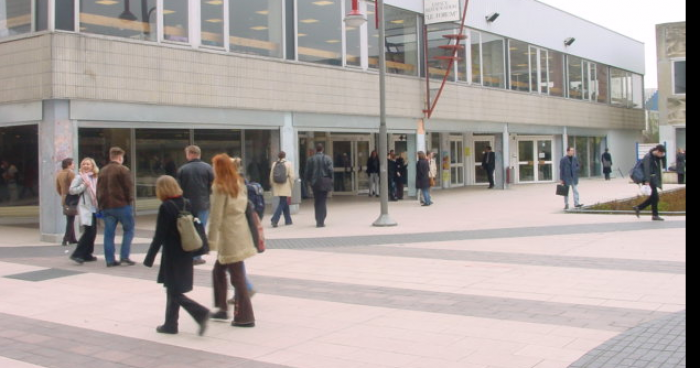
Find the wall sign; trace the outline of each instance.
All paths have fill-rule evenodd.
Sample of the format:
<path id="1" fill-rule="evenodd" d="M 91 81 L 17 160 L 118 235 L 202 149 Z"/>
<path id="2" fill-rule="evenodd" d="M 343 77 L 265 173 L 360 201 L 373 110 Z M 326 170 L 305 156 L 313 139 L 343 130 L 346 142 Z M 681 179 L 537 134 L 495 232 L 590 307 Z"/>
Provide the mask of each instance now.
<path id="1" fill-rule="evenodd" d="M 424 0 L 424 14 L 425 24 L 431 24 L 447 22 L 461 21 L 460 0 Z"/>

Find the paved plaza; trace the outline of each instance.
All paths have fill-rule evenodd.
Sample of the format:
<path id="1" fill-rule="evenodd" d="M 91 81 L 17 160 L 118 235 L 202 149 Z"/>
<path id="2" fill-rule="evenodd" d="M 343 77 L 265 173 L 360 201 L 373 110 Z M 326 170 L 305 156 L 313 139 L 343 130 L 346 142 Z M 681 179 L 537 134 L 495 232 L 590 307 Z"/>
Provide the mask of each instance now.
<path id="1" fill-rule="evenodd" d="M 268 210 L 264 221 L 269 250 L 245 262 L 248 274 L 257 291 L 253 300 L 257 327 L 247 330 L 212 320 L 204 337 L 197 336 L 197 324 L 182 311 L 179 335 L 159 335 L 154 328 L 163 322 L 165 305 L 164 289 L 156 283 L 157 269 L 138 265 L 105 268 L 101 232 L 96 244 L 100 261 L 78 265 L 67 258 L 72 248 L 40 242 L 38 224 L 0 226 L 0 368 L 130 368 L 559 368 L 669 368 L 686 367 L 686 217 L 667 217 L 665 222 L 652 222 L 648 213 L 638 219 L 631 213 L 614 215 L 564 211 L 562 198 L 554 195 L 554 184 L 512 186 L 507 190 L 490 190 L 480 187 L 434 192 L 435 206 L 421 207 L 414 199 L 390 203 L 390 215 L 400 226 L 378 229 L 370 225 L 379 215 L 379 199 L 364 197 L 335 197 L 329 201 L 329 216 L 325 228 L 314 228 L 313 201 L 305 200 L 292 226 L 270 227 Z M 637 188 L 623 179 L 589 179 L 580 183 L 581 200 L 585 205 L 637 195 Z M 214 253 L 205 256 L 207 263 L 195 267 L 195 290 L 187 295 L 213 309 L 211 271 L 215 257 Z M 155 215 L 138 216 L 132 259 L 142 261 L 155 225 Z"/>

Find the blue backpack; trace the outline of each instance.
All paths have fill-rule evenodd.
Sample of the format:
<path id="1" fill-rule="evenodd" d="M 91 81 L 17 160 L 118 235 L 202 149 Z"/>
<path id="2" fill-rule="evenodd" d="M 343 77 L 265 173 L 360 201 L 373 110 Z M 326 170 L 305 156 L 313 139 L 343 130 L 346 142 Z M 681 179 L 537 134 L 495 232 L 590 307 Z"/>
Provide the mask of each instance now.
<path id="1" fill-rule="evenodd" d="M 248 197 L 248 200 L 253 203 L 256 211 L 261 219 L 265 209 L 264 191 L 262 187 L 259 183 L 255 182 L 250 182 L 246 184 Z"/>
<path id="2" fill-rule="evenodd" d="M 630 177 L 634 183 L 639 184 L 644 182 L 645 180 L 644 164 L 644 160 L 638 160 L 633 168 L 630 172 Z"/>

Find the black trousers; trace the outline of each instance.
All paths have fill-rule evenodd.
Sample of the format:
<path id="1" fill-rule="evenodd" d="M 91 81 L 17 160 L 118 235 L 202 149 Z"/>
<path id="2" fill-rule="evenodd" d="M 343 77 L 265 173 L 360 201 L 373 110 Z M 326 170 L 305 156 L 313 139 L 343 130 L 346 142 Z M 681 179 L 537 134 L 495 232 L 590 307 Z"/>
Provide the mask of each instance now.
<path id="1" fill-rule="evenodd" d="M 67 221 L 64 235 L 63 240 L 64 243 L 68 242 L 69 243 L 76 243 L 77 241 L 76 239 L 74 225 L 76 216 L 65 216 Z"/>
<path id="2" fill-rule="evenodd" d="M 327 201 L 328 191 L 321 191 L 313 188 L 314 197 L 314 201 L 315 217 L 317 226 L 320 225 L 325 225 L 325 220 L 327 216 Z"/>
<path id="3" fill-rule="evenodd" d="M 222 264 L 217 260 L 214 266 L 212 274 L 213 276 L 214 302 L 220 311 L 228 311 L 227 296 L 227 290 L 228 292 L 226 273 L 230 273 L 230 282 L 234 289 L 235 296 L 234 313 L 234 322 L 243 323 L 248 323 L 255 322 L 254 314 L 250 297 L 247 289 L 244 265 L 243 261 L 230 264 Z"/>
<path id="4" fill-rule="evenodd" d="M 95 242 L 97 234 L 97 219 L 94 213 L 92 216 L 92 226 L 85 226 L 84 231 L 81 237 L 75 250 L 71 256 L 86 260 L 93 256 Z"/>
<path id="5" fill-rule="evenodd" d="M 207 317 L 208 309 L 202 305 L 189 298 L 181 293 L 172 292 L 168 290 L 167 294 L 166 311 L 164 327 L 177 331 L 178 325 L 180 307 L 184 308 L 198 323 Z"/>
<path id="6" fill-rule="evenodd" d="M 652 206 L 652 214 L 653 216 L 657 216 L 659 215 L 658 206 L 659 200 L 659 196 L 657 188 L 653 185 L 651 185 L 652 192 L 650 196 L 648 197 L 646 201 L 637 206 L 641 211 L 650 205 Z"/>
<path id="7" fill-rule="evenodd" d="M 495 169 L 486 169 L 487 174 L 490 188 L 495 186 L 495 182 L 494 175 Z"/>

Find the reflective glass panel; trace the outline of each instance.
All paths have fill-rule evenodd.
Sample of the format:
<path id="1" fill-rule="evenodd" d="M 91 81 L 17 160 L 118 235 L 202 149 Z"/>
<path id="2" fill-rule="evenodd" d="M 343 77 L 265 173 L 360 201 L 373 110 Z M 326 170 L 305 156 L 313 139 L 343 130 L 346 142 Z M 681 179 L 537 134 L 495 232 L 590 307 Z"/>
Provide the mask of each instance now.
<path id="1" fill-rule="evenodd" d="M 482 33 L 483 73 L 483 84 L 490 87 L 505 88 L 505 77 L 504 50 L 505 40 L 492 34 Z"/>
<path id="2" fill-rule="evenodd" d="M 643 108 L 644 99 L 643 84 L 643 76 L 636 74 L 632 74 L 632 108 Z"/>
<path id="3" fill-rule="evenodd" d="M 35 31 L 43 31 L 48 29 L 48 0 L 35 0 Z"/>
<path id="4" fill-rule="evenodd" d="M 361 66 L 361 27 L 352 27 L 346 24 L 345 25 L 346 49 L 346 65 L 355 66 Z M 346 6 L 345 13 L 348 14 L 352 11 L 352 0 L 346 0 L 345 2 Z"/>
<path id="5" fill-rule="evenodd" d="M 448 72 L 448 68 L 450 61 L 448 58 L 452 56 L 452 50 L 441 48 L 450 45 L 454 45 L 454 41 L 444 36 L 453 36 L 456 32 L 455 25 L 449 24 L 437 24 L 428 26 L 427 40 L 428 44 L 428 56 L 427 61 L 428 75 L 433 79 L 442 80 Z M 453 71 L 448 80 L 454 80 L 454 74 Z"/>
<path id="6" fill-rule="evenodd" d="M 569 55 L 568 57 L 567 55 L 568 65 L 569 97 L 575 99 L 583 99 L 583 87 L 582 62 L 581 58 Z"/>
<path id="7" fill-rule="evenodd" d="M 511 40 L 509 43 L 510 67 L 510 87 L 512 90 L 528 92 L 530 91 L 530 76 L 529 61 L 530 51 L 527 43 Z"/>
<path id="8" fill-rule="evenodd" d="M 686 94 L 686 59 L 681 61 L 675 61 L 673 64 L 673 68 L 674 94 Z"/>
<path id="9" fill-rule="evenodd" d="M 259 55 L 279 58 L 283 57 L 283 5 L 281 0 L 230 0 L 229 6 L 230 32 L 229 42 L 231 52 Z"/>
<path id="10" fill-rule="evenodd" d="M 220 47 L 224 47 L 224 0 L 203 0 L 201 3 L 201 41 L 202 45 Z"/>
<path id="11" fill-rule="evenodd" d="M 163 36 L 164 40 L 178 42 L 189 42 L 189 17 L 188 0 L 163 0 L 163 28 L 164 26 Z"/>
<path id="12" fill-rule="evenodd" d="M 470 64 L 472 76 L 472 83 L 478 85 L 482 84 L 482 78 L 481 45 L 481 33 L 475 31 L 471 31 L 470 34 L 471 55 Z"/>
<path id="13" fill-rule="evenodd" d="M 376 16 L 377 18 L 375 3 L 373 2 L 367 2 L 367 13 L 368 21 L 367 25 L 368 51 L 368 63 L 370 68 L 378 69 L 379 57 L 379 34 L 376 21 Z"/>
<path id="14" fill-rule="evenodd" d="M 586 177 L 590 176 L 589 155 L 589 137 L 576 137 L 575 141 L 576 143 L 576 150 L 575 154 L 578 158 L 581 166 L 580 177 Z"/>
<path id="15" fill-rule="evenodd" d="M 548 50 L 548 54 L 549 82 L 549 94 L 552 96 L 564 97 L 564 55 L 561 53 L 556 51 Z"/>
<path id="16" fill-rule="evenodd" d="M 113 0 L 80 0 L 80 31 L 90 33 L 144 40 L 157 41 L 156 0 L 125 0 L 121 1 Z"/>
<path id="17" fill-rule="evenodd" d="M 610 82 L 611 90 L 611 104 L 619 106 L 626 106 L 626 72 L 616 68 L 610 68 L 611 70 Z"/>
<path id="18" fill-rule="evenodd" d="M 124 165 L 132 169 L 131 141 L 130 137 L 131 129 L 114 129 L 92 128 L 81 128 L 78 130 L 79 142 L 79 160 L 89 157 L 93 158 L 100 169 L 109 162 L 109 152 L 110 148 L 116 146 L 122 148 L 126 153 L 124 157 Z"/>
<path id="19" fill-rule="evenodd" d="M 297 27 L 298 57 L 299 61 L 309 62 L 340 66 L 342 65 L 342 21 L 343 9 L 341 5 L 341 0 L 298 0 L 297 5 Z"/>
<path id="20" fill-rule="evenodd" d="M 0 207 L 17 206 L 31 206 L 38 205 L 39 185 L 38 171 L 39 167 L 38 154 L 38 128 L 35 124 L 30 126 L 0 127 Z"/>
<path id="21" fill-rule="evenodd" d="M 0 38 L 31 32 L 31 2 L 28 0 L 0 0 Z"/>
<path id="22" fill-rule="evenodd" d="M 596 101 L 602 103 L 608 103 L 609 97 L 609 82 L 608 73 L 609 67 L 604 65 L 598 65 L 596 69 L 597 77 L 598 88 L 598 92 Z"/>
<path id="23" fill-rule="evenodd" d="M 55 27 L 59 30 L 74 31 L 75 25 L 74 0 L 56 0 L 55 11 Z"/>
<path id="24" fill-rule="evenodd" d="M 418 41 L 419 37 L 417 24 L 418 20 L 417 15 L 412 12 L 395 8 L 390 6 L 385 6 L 386 36 L 386 41 L 385 45 L 386 49 L 387 72 L 395 74 L 417 76 L 419 68 L 419 52 Z"/>
<path id="25" fill-rule="evenodd" d="M 225 153 L 232 157 L 242 157 L 242 134 L 240 130 L 195 130 L 194 135 L 194 144 L 200 147 L 202 151 L 201 159 L 205 162 L 211 164 L 214 156 L 221 153 Z"/>

